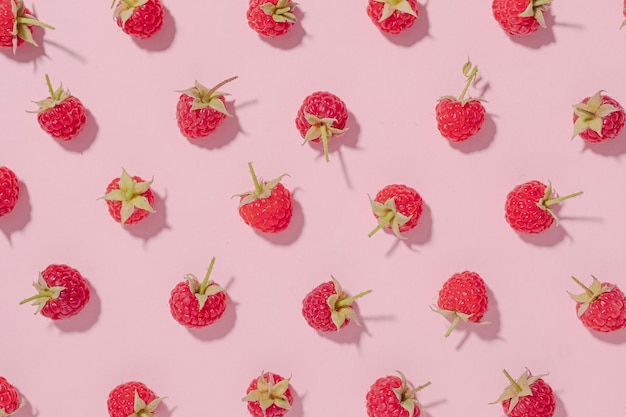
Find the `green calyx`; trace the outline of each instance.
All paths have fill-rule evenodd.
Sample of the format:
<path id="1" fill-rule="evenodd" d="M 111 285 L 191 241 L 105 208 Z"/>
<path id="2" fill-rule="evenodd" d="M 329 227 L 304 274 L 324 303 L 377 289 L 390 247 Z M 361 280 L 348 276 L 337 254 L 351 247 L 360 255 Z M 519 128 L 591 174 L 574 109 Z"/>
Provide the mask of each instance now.
<path id="1" fill-rule="evenodd" d="M 349 296 L 345 293 L 344 293 L 340 284 L 333 276 L 331 276 L 335 291 L 335 293 L 327 298 L 327 303 L 330 308 L 333 323 L 334 323 L 338 331 L 339 331 L 347 319 L 353 320 L 357 324 L 359 323 L 355 313 L 351 306 L 354 301 L 372 292 L 372 290 L 368 290 L 360 293 L 354 296 Z"/>
<path id="2" fill-rule="evenodd" d="M 209 278 L 215 262 L 215 257 L 213 257 L 211 261 L 207 272 L 201 284 L 194 274 L 188 274 L 184 277 L 188 282 L 191 293 L 197 298 L 199 305 L 199 310 L 202 310 L 208 298 L 213 295 L 224 291 L 226 290 L 218 285 L 212 285 L 215 283 Z"/>
<path id="3" fill-rule="evenodd" d="M 405 375 L 401 372 L 397 370 L 396 371 L 400 376 L 402 382 L 400 388 L 394 388 L 393 390 L 401 406 L 407 411 L 409 416 L 413 416 L 416 407 L 420 407 L 419 403 L 415 397 L 416 393 L 420 391 L 431 384 L 431 382 L 428 382 L 413 389 L 409 388 Z"/>
<path id="4" fill-rule="evenodd" d="M 444 335 L 446 337 L 448 337 L 456 327 L 460 321 L 467 323 L 472 315 L 473 314 L 467 314 L 456 311 L 446 310 L 433 306 L 430 306 L 431 310 L 437 313 L 442 315 L 447 318 L 452 318 L 451 324 Z"/>
<path id="5" fill-rule="evenodd" d="M 581 304 L 580 305 L 577 310 L 578 317 L 582 316 L 586 312 L 590 305 L 594 302 L 603 294 L 611 291 L 616 287 L 613 285 L 607 285 L 603 287 L 600 281 L 596 279 L 596 277 L 592 276 L 593 280 L 591 285 L 588 287 L 576 278 L 572 276 L 573 280 L 585 290 L 582 294 L 573 294 L 568 292 L 572 299 Z"/>
<path id="6" fill-rule="evenodd" d="M 538 207 L 542 210 L 547 211 L 552 217 L 558 226 L 559 220 L 550 207 L 563 201 L 583 194 L 582 191 L 571 194 L 561 197 L 552 198 L 553 196 L 553 189 L 551 183 L 549 183 L 546 188 L 544 192 L 544 196 L 536 203 Z"/>
<path id="7" fill-rule="evenodd" d="M 156 398 L 147 404 L 140 397 L 136 390 L 134 396 L 133 409 L 133 413 L 127 417 L 154 417 L 155 413 L 154 412 L 157 407 L 164 399 L 163 397 Z"/>
<path id="8" fill-rule="evenodd" d="M 506 400 L 510 400 L 507 414 L 511 412 L 518 403 L 521 398 L 528 396 L 532 396 L 532 391 L 530 385 L 548 374 L 545 374 L 533 376 L 528 369 L 515 381 L 505 369 L 503 372 L 510 383 L 505 389 L 498 399 L 489 404 L 495 404 Z"/>
<path id="9" fill-rule="evenodd" d="M 410 220 L 411 216 L 406 216 L 397 211 L 394 198 L 390 198 L 383 203 L 378 202 L 372 199 L 368 196 L 372 210 L 378 219 L 378 225 L 368 235 L 369 238 L 385 226 L 389 226 L 396 236 L 401 239 L 406 239 L 406 237 L 402 236 L 400 232 L 400 227 L 407 223 Z"/>
<path id="10" fill-rule="evenodd" d="M 62 291 L 66 288 L 62 286 L 49 286 L 40 272 L 37 282 L 33 283 L 34 288 L 37 290 L 37 294 L 21 301 L 19 305 L 24 304 L 32 301 L 32 305 L 38 306 L 35 315 L 41 311 L 48 301 L 52 300 L 57 299 Z"/>
<path id="11" fill-rule="evenodd" d="M 546 27 L 545 20 L 543 14 L 549 7 L 549 5 L 553 0 L 529 0 L 528 6 L 523 12 L 518 15 L 520 17 L 532 17 L 538 21 L 541 27 Z"/>
<path id="12" fill-rule="evenodd" d="M 383 22 L 397 11 L 401 13 L 406 13 L 411 15 L 417 17 L 416 13 L 412 8 L 410 4 L 407 0 L 375 0 L 376 2 L 383 3 L 384 5 L 382 13 L 379 22 Z"/>
<path id="13" fill-rule="evenodd" d="M 39 46 L 33 38 L 29 26 L 38 26 L 54 30 L 54 27 L 37 20 L 33 15 L 25 12 L 25 8 L 23 0 L 10 0 L 12 9 L 13 21 L 13 27 L 11 33 L 13 36 L 12 40 L 13 52 L 15 54 L 17 49 L 18 39 L 20 39 L 35 46 Z"/>
<path id="14" fill-rule="evenodd" d="M 478 66 L 473 64 L 468 58 L 467 62 L 463 65 L 462 70 L 463 75 L 466 77 L 466 82 L 463 90 L 458 98 L 451 96 L 446 96 L 440 97 L 439 101 L 446 98 L 453 101 L 457 101 L 464 105 L 470 101 L 479 100 L 471 97 L 465 98 L 465 96 L 469 88 L 472 84 L 476 78 L 478 70 Z"/>
<path id="15" fill-rule="evenodd" d="M 122 205 L 120 214 L 122 227 L 136 209 L 142 209 L 152 213 L 154 210 L 147 198 L 143 195 L 151 186 L 153 180 L 148 181 L 136 182 L 123 168 L 119 183 L 119 189 L 112 190 L 101 198 L 110 201 L 120 201 Z"/>
<path id="16" fill-rule="evenodd" d="M 227 116 L 231 116 L 225 107 L 224 102 L 219 98 L 230 94 L 218 91 L 218 89 L 227 83 L 237 78 L 237 75 L 221 82 L 209 89 L 195 80 L 195 87 L 189 89 L 177 91 L 193 98 L 194 98 L 192 105 L 191 110 L 197 110 L 205 108 L 210 108 L 219 112 Z"/>
<path id="17" fill-rule="evenodd" d="M 44 100 L 33 102 L 39 106 L 38 110 L 34 111 L 26 111 L 32 113 L 40 113 L 45 111 L 63 102 L 68 99 L 71 95 L 70 91 L 63 89 L 62 82 L 60 85 L 55 91 L 52 86 L 48 74 L 45 75 L 46 82 L 50 96 Z"/>
<path id="18" fill-rule="evenodd" d="M 290 410 L 291 406 L 285 392 L 289 389 L 289 378 L 284 379 L 275 384 L 275 382 L 273 374 L 269 373 L 267 380 L 262 372 L 260 376 L 257 380 L 257 388 L 249 392 L 241 401 L 258 402 L 264 414 L 267 409 L 273 405 L 286 410 Z"/>
<path id="19" fill-rule="evenodd" d="M 333 135 L 338 135 L 347 131 L 347 128 L 341 129 L 332 126 L 338 121 L 334 118 L 320 118 L 312 114 L 305 113 L 305 117 L 310 126 L 305 135 L 303 145 L 312 140 L 316 139 L 320 139 L 322 143 L 326 162 L 329 162 L 329 153 L 328 144 Z"/>
<path id="20" fill-rule="evenodd" d="M 238 209 L 258 199 L 268 198 L 271 195 L 272 191 L 280 182 L 284 176 L 288 174 L 283 174 L 276 178 L 269 181 L 264 181 L 256 176 L 251 161 L 248 165 L 254 184 L 254 190 L 241 194 L 234 195 L 233 197 L 240 197 L 241 199 Z"/>
<path id="21" fill-rule="evenodd" d="M 590 129 L 602 137 L 603 118 L 620 109 L 610 104 L 602 103 L 602 94 L 603 90 L 600 90 L 588 99 L 587 103 L 581 103 L 574 105 L 574 112 L 578 117 L 574 123 L 574 130 L 572 136 L 572 138 L 588 129 Z"/>
<path id="22" fill-rule="evenodd" d="M 147 3 L 149 0 L 121 0 L 118 4 L 114 11 L 114 19 L 120 18 L 122 23 L 122 28 L 128 20 L 133 14 L 137 8 Z M 111 6 L 113 9 L 117 0 L 114 0 Z"/>
<path id="23" fill-rule="evenodd" d="M 260 6 L 263 11 L 268 15 L 272 17 L 274 21 L 279 23 L 286 22 L 295 23 L 297 19 L 293 12 L 293 11 L 298 4 L 289 0 L 280 0 L 275 4 L 268 2 Z"/>

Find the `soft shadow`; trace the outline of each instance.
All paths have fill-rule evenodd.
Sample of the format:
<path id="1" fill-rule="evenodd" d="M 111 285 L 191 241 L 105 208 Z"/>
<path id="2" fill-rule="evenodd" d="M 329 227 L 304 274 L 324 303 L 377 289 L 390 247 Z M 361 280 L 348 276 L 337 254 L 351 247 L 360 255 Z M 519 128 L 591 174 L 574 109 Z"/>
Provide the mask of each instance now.
<path id="1" fill-rule="evenodd" d="M 428 2 L 425 2 L 424 5 L 419 4 L 418 9 L 418 18 L 416 19 L 411 27 L 397 34 L 392 34 L 381 32 L 393 44 L 404 47 L 409 47 L 429 36 L 429 30 L 430 26 L 427 9 Z"/>
<path id="2" fill-rule="evenodd" d="M 34 39 L 38 46 L 36 46 L 26 42 L 22 43 L 16 50 L 14 55 L 12 48 L 0 48 L 0 52 L 13 61 L 22 63 L 33 62 L 36 70 L 36 63 L 41 57 L 46 56 L 43 39 L 44 37 L 45 29 L 34 25 L 32 33 Z"/>
<path id="3" fill-rule="evenodd" d="M 335 135 L 329 140 L 328 144 L 329 162 L 332 162 L 333 159 L 332 154 L 339 153 L 342 147 L 347 147 L 357 149 L 358 147 L 357 143 L 360 132 L 360 126 L 356 118 L 352 112 L 348 111 L 348 117 L 346 121 L 345 132 L 339 135 Z M 317 140 L 308 142 L 310 146 L 319 151 L 316 160 L 320 159 L 324 160 L 325 158 L 322 141 L 318 139 Z M 346 173 L 345 166 L 342 165 L 348 183 L 350 182 Z"/>
<path id="4" fill-rule="evenodd" d="M 587 329 L 592 335 L 592 336 L 601 341 L 606 343 L 615 344 L 622 344 L 626 343 L 626 328 L 621 329 L 616 331 L 610 332 L 600 332 L 589 329 Z"/>
<path id="5" fill-rule="evenodd" d="M 461 142 L 456 142 L 448 141 L 451 147 L 463 153 L 467 154 L 484 150 L 493 142 L 496 134 L 496 126 L 491 115 L 486 112 L 483 125 L 478 133 L 473 137 Z"/>
<path id="6" fill-rule="evenodd" d="M 163 19 L 163 25 L 159 31 L 150 38 L 146 39 L 141 39 L 131 36 L 136 45 L 145 50 L 154 52 L 165 51 L 171 46 L 175 37 L 176 29 L 176 24 L 174 19 L 168 9 L 163 5 L 164 12 Z"/>
<path id="7" fill-rule="evenodd" d="M 345 344 L 351 344 L 358 347 L 360 345 L 361 339 L 364 334 L 369 334 L 364 322 L 361 318 L 359 311 L 359 306 L 356 302 L 352 307 L 358 319 L 358 323 L 353 320 L 338 331 L 330 332 L 325 332 L 317 331 L 318 334 L 323 337 L 336 343 Z"/>
<path id="8" fill-rule="evenodd" d="M 566 231 L 562 226 L 553 224 L 550 228 L 543 232 L 536 234 L 528 234 L 518 233 L 519 237 L 525 242 L 539 247 L 550 247 L 555 246 L 565 239 L 566 236 L 569 236 Z"/>
<path id="9" fill-rule="evenodd" d="M 422 214 L 415 228 L 401 234 L 407 239 L 401 239 L 397 238 L 391 229 L 386 227 L 382 230 L 385 233 L 392 236 L 395 240 L 393 244 L 387 252 L 385 256 L 390 256 L 395 251 L 398 246 L 402 243 L 408 248 L 413 251 L 418 251 L 416 247 L 423 245 L 430 241 L 432 234 L 432 226 L 433 224 L 432 213 L 429 207 L 426 203 L 423 203 L 423 209 Z"/>
<path id="10" fill-rule="evenodd" d="M 552 417 L 567 417 L 567 411 L 563 402 L 560 398 L 560 397 L 556 392 L 554 393 L 555 397 L 555 403 L 556 403 L 554 416 Z"/>
<path id="11" fill-rule="evenodd" d="M 26 396 L 25 396 L 20 392 L 21 395 L 24 400 L 24 405 L 16 412 L 16 416 L 21 417 L 37 417 L 39 414 L 39 412 L 33 409 L 32 405 Z"/>
<path id="12" fill-rule="evenodd" d="M 265 233 L 255 230 L 255 233 L 274 245 L 282 245 L 280 246 L 288 245 L 296 241 L 301 235 L 304 225 L 304 218 L 302 206 L 295 198 L 295 194 L 298 189 L 297 188 L 292 191 L 292 198 L 293 212 L 291 221 L 286 229 L 277 233 Z"/>
<path id="13" fill-rule="evenodd" d="M 177 406 L 170 408 L 164 401 L 159 404 L 159 405 L 155 412 L 159 417 L 171 417 L 174 411 L 177 407 Z M 166 399 L 167 401 L 167 396 L 165 395 L 160 395 Z"/>
<path id="14" fill-rule="evenodd" d="M 86 63 L 87 59 L 86 58 L 75 51 L 65 46 L 53 41 L 47 41 L 46 44 L 54 47 L 62 51 L 71 57 L 82 63 Z"/>
<path id="15" fill-rule="evenodd" d="M 443 404 L 444 404 L 448 403 L 446 399 L 442 399 L 434 401 L 424 404 L 421 403 L 418 397 L 418 401 L 420 408 L 422 412 L 421 416 L 428 417 L 432 417 L 432 414 L 430 414 L 429 410 Z M 427 381 L 424 382 L 419 385 L 426 383 Z M 417 393 L 418 396 L 421 393 Z"/>
<path id="16" fill-rule="evenodd" d="M 74 138 L 68 141 L 56 140 L 59 144 L 61 146 L 68 151 L 79 153 L 83 153 L 85 151 L 92 145 L 96 138 L 98 133 L 99 127 L 91 112 L 87 109 L 85 109 L 86 117 L 86 123 L 82 131 Z"/>
<path id="17" fill-rule="evenodd" d="M 210 150 L 218 149 L 227 145 L 235 139 L 238 134 L 242 131 L 238 117 L 236 114 L 236 110 L 233 102 L 226 101 L 226 107 L 228 111 L 232 116 L 230 117 L 226 117 L 221 125 L 216 128 L 216 130 L 206 137 L 195 139 L 186 139 L 192 144 L 196 146 Z"/>
<path id="18" fill-rule="evenodd" d="M 54 320 L 53 322 L 55 326 L 64 332 L 83 332 L 91 328 L 98 320 L 101 310 L 101 300 L 97 292 L 91 283 L 89 281 L 90 299 L 82 311 L 81 311 L 76 315 L 67 319 L 61 320 Z"/>
<path id="19" fill-rule="evenodd" d="M 20 193 L 15 206 L 12 212 L 4 216 L 0 217 L 0 229 L 12 246 L 11 237 L 13 233 L 23 230 L 30 221 L 32 208 L 30 201 L 30 197 L 26 184 L 19 180 Z"/>
<path id="20" fill-rule="evenodd" d="M 284 35 L 277 37 L 266 37 L 258 35 L 260 39 L 275 48 L 286 50 L 291 49 L 301 44 L 303 39 L 306 35 L 302 22 L 305 15 L 298 6 L 293 11 L 297 21 Z"/>
<path id="21" fill-rule="evenodd" d="M 142 221 L 136 224 L 124 226 L 124 227 L 130 234 L 143 240 L 144 240 L 144 243 L 153 238 L 165 229 L 169 228 L 166 221 L 166 206 L 165 202 L 168 196 L 161 197 L 157 192 L 153 191 L 154 195 L 154 200 L 153 207 L 155 211 L 148 216 Z"/>
<path id="22" fill-rule="evenodd" d="M 616 137 L 605 142 L 597 143 L 590 143 L 577 136 L 576 139 L 583 141 L 584 145 L 582 151 L 591 151 L 599 155 L 606 156 L 614 157 L 618 157 L 626 153 L 626 129 L 622 129 L 622 131 Z"/>
<path id="23" fill-rule="evenodd" d="M 304 412 L 303 401 L 307 394 L 300 394 L 295 390 L 291 382 L 289 388 L 291 392 L 293 399 L 293 404 L 291 405 L 291 409 L 287 415 L 289 417 L 304 417 Z"/>
<path id="24" fill-rule="evenodd" d="M 226 299 L 227 307 L 222 317 L 212 324 L 202 328 L 187 328 L 190 334 L 196 338 L 204 342 L 209 342 L 224 338 L 228 334 L 229 334 L 234 327 L 236 320 L 236 310 L 237 304 L 230 297 L 227 290 L 226 293 Z M 229 285 L 225 287 L 228 290 Z"/>
<path id="25" fill-rule="evenodd" d="M 546 25 L 546 28 L 541 27 L 535 32 L 525 36 L 509 36 L 512 41 L 523 46 L 534 49 L 538 49 L 544 46 L 551 44 L 555 42 L 555 37 L 553 28 L 555 23 L 554 17 L 550 9 L 544 12 L 544 17 Z"/>
<path id="26" fill-rule="evenodd" d="M 461 321 L 457 326 L 453 332 L 460 331 L 464 331 L 465 335 L 457 345 L 455 349 L 460 350 L 469 337 L 470 333 L 474 333 L 482 339 L 487 341 L 502 340 L 498 335 L 501 327 L 500 316 L 498 305 L 493 293 L 489 287 L 487 287 L 488 307 L 482 320 L 478 323 L 465 322 Z"/>

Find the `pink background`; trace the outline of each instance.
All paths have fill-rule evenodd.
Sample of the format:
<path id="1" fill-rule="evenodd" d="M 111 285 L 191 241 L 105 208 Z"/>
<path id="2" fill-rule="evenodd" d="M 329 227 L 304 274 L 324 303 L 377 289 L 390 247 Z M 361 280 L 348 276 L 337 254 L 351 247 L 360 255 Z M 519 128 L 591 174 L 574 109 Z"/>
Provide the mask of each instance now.
<path id="1" fill-rule="evenodd" d="M 402 370 L 413 384 L 433 383 L 418 395 L 427 416 L 502 416 L 500 405 L 491 405 L 507 384 L 502 368 L 517 378 L 527 366 L 535 373 L 545 373 L 558 398 L 557 417 L 625 415 L 624 385 L 626 331 L 600 337 L 581 326 L 567 291 L 580 292 L 570 275 L 589 283 L 591 274 L 625 288 L 624 135 L 608 144 L 587 147 L 579 137 L 572 140 L 572 105 L 601 89 L 626 104 L 622 2 L 604 0 L 591 7 L 583 0 L 555 1 L 546 19 L 549 27 L 521 41 L 510 39 L 493 20 L 489 1 L 421 1 L 420 18 L 412 29 L 395 37 L 382 35 L 365 14 L 365 2 L 314 0 L 299 5 L 299 24 L 282 40 L 264 41 L 246 25 L 246 1 L 164 2 L 167 12 L 164 30 L 150 41 L 136 42 L 116 27 L 107 1 L 80 3 L 51 0 L 25 3 L 56 30 L 34 31 L 41 48 L 23 46 L 15 57 L 7 50 L 0 54 L 2 78 L 0 164 L 11 167 L 22 181 L 23 195 L 13 214 L 0 219 L 0 315 L 4 337 L 0 347 L 0 373 L 20 389 L 29 402 L 19 416 L 62 416 L 106 415 L 106 397 L 114 385 L 138 379 L 166 398 L 157 416 L 248 415 L 242 399 L 249 382 L 264 370 L 290 377 L 296 396 L 292 417 L 335 415 L 365 416 L 365 393 L 376 378 Z M 517 184 L 534 179 L 551 181 L 561 195 L 583 190 L 585 194 L 560 206 L 561 225 L 536 238 L 521 238 L 503 220 L 504 197 Z M 288 232 L 262 237 L 240 221 L 232 195 L 252 189 L 247 162 L 266 180 L 288 172 L 284 184 L 294 192 L 296 211 Z M 33 314 L 35 308 L 17 303 L 32 294 L 37 273 L 52 263 L 66 263 L 80 270 L 91 284 L 93 300 L 78 317 L 57 323 Z M 169 291 L 189 272 L 202 277 L 213 255 L 217 258 L 212 278 L 228 289 L 230 308 L 220 323 L 201 331 L 188 331 L 171 318 L 168 306 Z M 240 77 L 223 88 L 234 115 L 213 136 L 193 144 L 180 135 L 175 120 L 176 91 L 191 87 L 195 79 L 209 86 L 234 75 Z M 490 289 L 489 326 L 461 326 L 447 339 L 442 336 L 449 323 L 430 309 L 442 284 L 453 273 L 468 269 L 480 273 Z M 488 117 L 481 133 L 466 144 L 451 146 L 437 131 L 433 110 L 438 96 L 460 94 L 464 80 L 460 70 L 468 56 L 479 66 L 479 79 L 469 93 L 486 101 Z M 333 274 L 351 294 L 372 288 L 373 292 L 357 303 L 363 326 L 351 325 L 338 335 L 322 336 L 307 326 L 300 312 L 302 297 Z M 319 146 L 303 146 L 293 121 L 303 98 L 317 89 L 340 95 L 350 109 L 349 133 L 331 141 L 331 163 L 325 163 Z M 383 185 L 402 182 L 417 189 L 428 206 L 418 226 L 404 242 L 385 232 L 366 237 L 375 224 L 368 201 Z M 71 144 L 59 144 L 38 127 L 32 101 L 46 98 L 45 73 L 81 99 L 91 115 L 85 132 Z M 131 174 L 154 179 L 157 212 L 142 224 L 124 229 L 112 221 L 100 196 L 123 166 Z"/>

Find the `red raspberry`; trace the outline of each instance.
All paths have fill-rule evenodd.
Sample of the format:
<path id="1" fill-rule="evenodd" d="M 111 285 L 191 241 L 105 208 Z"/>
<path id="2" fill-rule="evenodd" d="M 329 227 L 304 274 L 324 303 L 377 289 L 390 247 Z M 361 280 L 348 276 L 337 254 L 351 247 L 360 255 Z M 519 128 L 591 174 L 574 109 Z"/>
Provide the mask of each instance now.
<path id="1" fill-rule="evenodd" d="M 389 34 L 397 34 L 411 27 L 417 19 L 419 15 L 418 3 L 417 0 L 402 0 L 398 1 L 390 0 L 369 0 L 367 8 L 367 14 L 375 25 L 382 31 Z"/>
<path id="2" fill-rule="evenodd" d="M 552 389 L 541 377 L 546 375 L 533 376 L 528 369 L 518 380 L 513 380 L 511 376 L 504 370 L 504 374 L 511 383 L 497 400 L 491 404 L 501 402 L 506 417 L 550 417 L 554 416 L 556 408 L 556 399 Z"/>
<path id="3" fill-rule="evenodd" d="M 543 14 L 548 8 L 551 0 L 493 0 L 492 9 L 495 19 L 500 25 L 505 32 L 512 36 L 523 36 L 528 35 L 536 31 L 541 27 L 546 27 Z"/>
<path id="4" fill-rule="evenodd" d="M 378 378 L 372 385 L 366 395 L 366 406 L 368 417 L 419 417 L 422 411 L 416 397 L 416 393 L 430 384 L 430 382 L 413 389 L 409 386 L 404 375 L 399 371 L 397 371 L 400 376 L 389 376 Z"/>
<path id="5" fill-rule="evenodd" d="M 110 392 L 107 401 L 107 406 L 110 417 L 128 417 L 133 416 L 150 417 L 154 417 L 154 411 L 164 398 L 157 398 L 154 392 L 141 382 L 135 381 L 131 381 L 119 385 Z"/>
<path id="6" fill-rule="evenodd" d="M 398 238 L 405 239 L 400 233 L 413 229 L 416 226 L 423 211 L 423 200 L 416 190 L 405 185 L 399 184 L 392 184 L 385 187 L 378 192 L 372 201 L 370 197 L 370 202 L 374 215 L 378 220 L 378 226 L 368 234 L 370 237 L 379 230 L 384 227 L 393 231 Z"/>
<path id="7" fill-rule="evenodd" d="M 247 407 L 250 414 L 254 417 L 281 417 L 290 410 L 293 403 L 293 397 L 289 385 L 289 379 L 284 378 L 278 374 L 269 372 L 264 372 L 257 378 L 252 381 L 247 389 L 247 395 L 241 400 L 247 402 Z"/>
<path id="8" fill-rule="evenodd" d="M 0 416 L 4 416 L 7 417 L 13 414 L 23 406 L 24 400 L 16 388 L 5 379 L 4 377 L 0 376 Z"/>
<path id="9" fill-rule="evenodd" d="M 626 118 L 626 114 L 623 108 L 618 101 L 609 96 L 603 94 L 599 91 L 591 97 L 586 97 L 582 102 L 574 106 L 574 112 L 573 116 L 574 126 L 574 130 L 573 137 L 578 135 L 586 141 L 590 143 L 597 143 L 606 141 L 615 138 L 622 130 L 624 126 Z"/>
<path id="10" fill-rule="evenodd" d="M 123 32 L 139 39 L 146 39 L 155 35 L 163 27 L 164 10 L 162 5 L 159 0 L 125 0 L 119 2 L 114 13 L 114 18 L 118 26 L 122 28 Z"/>
<path id="11" fill-rule="evenodd" d="M 19 180 L 13 171 L 7 167 L 3 166 L 0 166 L 0 217 L 4 216 L 12 212 L 19 198 L 20 192 Z"/>
<path id="12" fill-rule="evenodd" d="M 13 49 L 13 53 L 25 42 L 38 46 L 33 38 L 32 33 L 34 25 L 50 29 L 54 28 L 42 22 L 38 21 L 29 9 L 24 6 L 23 0 L 0 0 L 0 47 Z"/>
<path id="13" fill-rule="evenodd" d="M 263 37 L 278 37 L 286 34 L 296 21 L 296 17 L 293 12 L 297 4 L 289 0 L 251 0 L 247 12 L 247 18 L 249 26 Z"/>
<path id="14" fill-rule="evenodd" d="M 132 177 L 123 169 L 121 176 L 114 179 L 108 184 L 104 198 L 107 204 L 109 213 L 114 220 L 122 224 L 122 226 L 135 224 L 146 218 L 150 213 L 154 212 L 152 205 L 154 202 L 154 194 L 150 188 L 152 181 L 144 181 L 141 177 L 135 176 Z"/>
<path id="15" fill-rule="evenodd" d="M 576 308 L 577 314 L 582 323 L 588 328 L 600 332 L 612 332 L 626 327 L 626 297 L 622 291 L 615 285 L 607 282 L 600 283 L 594 276 L 591 286 L 587 287 L 575 277 L 571 277 L 586 291 L 581 294 L 569 294 L 576 302 Z"/>

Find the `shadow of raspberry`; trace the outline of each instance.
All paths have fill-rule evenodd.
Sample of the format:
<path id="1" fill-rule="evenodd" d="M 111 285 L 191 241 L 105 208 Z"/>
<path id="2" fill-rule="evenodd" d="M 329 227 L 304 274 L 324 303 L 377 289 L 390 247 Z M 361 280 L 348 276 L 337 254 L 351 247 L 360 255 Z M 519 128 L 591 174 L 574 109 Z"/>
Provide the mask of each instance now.
<path id="1" fill-rule="evenodd" d="M 25 42 L 18 47 L 14 54 L 12 48 L 0 48 L 0 53 L 1 53 L 11 60 L 20 63 L 26 63 L 30 62 L 34 63 L 36 69 L 37 61 L 41 59 L 43 56 L 47 56 L 45 52 L 44 43 L 44 35 L 46 30 L 34 25 L 32 33 L 33 38 L 38 46 Z"/>
<path id="2" fill-rule="evenodd" d="M 545 28 L 541 27 L 535 32 L 525 36 L 508 36 L 515 43 L 528 48 L 537 49 L 551 44 L 555 42 L 554 28 L 555 24 L 555 19 L 550 9 L 544 12 L 546 26 Z"/>
<path id="3" fill-rule="evenodd" d="M 236 310 L 238 303 L 232 300 L 229 294 L 229 291 L 235 279 L 231 277 L 230 281 L 226 284 L 223 287 L 226 293 L 226 309 L 222 317 L 212 324 L 201 328 L 187 328 L 188 332 L 197 339 L 204 342 L 209 342 L 221 339 L 227 336 L 231 332 L 235 325 L 236 319 Z"/>
<path id="4" fill-rule="evenodd" d="M 20 392 L 21 395 L 24 400 L 24 405 L 15 413 L 20 417 L 35 417 L 39 416 L 39 411 L 34 410 L 32 405 L 31 403 L 25 395 Z"/>
<path id="5" fill-rule="evenodd" d="M 135 37 L 131 37 L 135 44 L 146 51 L 156 52 L 168 50 L 174 41 L 176 30 L 176 23 L 173 17 L 167 8 L 163 4 L 163 9 L 164 13 L 163 18 L 163 25 L 160 30 L 151 37 L 147 39 L 140 39 Z"/>
<path id="6" fill-rule="evenodd" d="M 154 202 L 153 204 L 154 212 L 152 213 L 139 223 L 131 225 L 124 226 L 124 229 L 133 236 L 141 239 L 146 243 L 166 229 L 171 228 L 167 225 L 166 218 L 166 206 L 165 202 L 168 196 L 161 197 L 157 192 L 153 190 L 154 196 Z"/>
<path id="7" fill-rule="evenodd" d="M 431 240 L 432 236 L 433 219 L 431 210 L 427 204 L 423 202 L 423 209 L 422 214 L 415 228 L 401 234 L 407 239 L 401 239 L 397 238 L 391 229 L 387 228 L 382 229 L 383 233 L 388 235 L 395 240 L 389 250 L 387 251 L 386 256 L 391 256 L 400 244 L 404 244 L 408 248 L 413 251 L 418 252 L 417 247 L 425 245 Z"/>
<path id="8" fill-rule="evenodd" d="M 611 332 L 606 332 L 606 333 L 594 331 L 595 330 L 588 329 L 589 333 L 595 338 L 605 343 L 613 344 L 617 345 L 626 343 L 626 328 L 622 328 L 622 329 Z"/>
<path id="9" fill-rule="evenodd" d="M 17 202 L 12 212 L 0 217 L 0 229 L 7 239 L 12 247 L 12 235 L 17 232 L 22 230 L 27 226 L 31 219 L 31 214 L 32 208 L 28 189 L 25 183 L 19 180 L 20 193 Z"/>
<path id="10" fill-rule="evenodd" d="M 456 346 L 456 350 L 461 349 L 471 334 L 475 334 L 480 338 L 487 341 L 500 340 L 504 340 L 499 335 L 500 329 L 501 327 L 500 314 L 497 301 L 491 289 L 487 285 L 488 305 L 487 310 L 480 323 L 466 323 L 461 321 L 452 333 L 453 334 L 458 331 L 464 331 L 465 333 L 463 337 Z"/>
<path id="11" fill-rule="evenodd" d="M 626 153 L 626 129 L 622 129 L 622 131 L 614 138 L 602 143 L 589 143 L 578 137 L 574 139 L 583 141 L 583 147 L 581 152 L 590 151 L 599 155 L 610 157 L 619 157 Z"/>
<path id="12" fill-rule="evenodd" d="M 68 151 L 82 154 L 85 151 L 92 145 L 96 138 L 98 133 L 99 127 L 92 113 L 86 108 L 85 110 L 86 118 L 86 122 L 83 130 L 73 139 L 68 141 L 56 140 L 59 145 Z"/>
<path id="13" fill-rule="evenodd" d="M 81 312 L 74 316 L 63 320 L 54 320 L 53 323 L 57 328 L 64 332 L 83 332 L 88 330 L 97 322 L 101 312 L 101 300 L 94 286 L 88 280 L 90 292 L 90 299 Z"/>
<path id="14" fill-rule="evenodd" d="M 295 197 L 295 193 L 299 189 L 295 188 L 292 192 L 292 200 L 293 212 L 291 221 L 286 229 L 277 233 L 265 233 L 255 230 L 255 233 L 267 241 L 275 245 L 284 246 L 289 245 L 296 241 L 300 236 L 304 227 L 304 216 L 302 206 Z"/>
<path id="15" fill-rule="evenodd" d="M 485 119 L 479 132 L 474 136 L 462 142 L 455 142 L 449 141 L 449 145 L 453 148 L 461 152 L 468 154 L 484 150 L 488 148 L 493 141 L 496 135 L 496 126 L 493 120 L 493 116 L 489 113 L 485 113 Z"/>
<path id="16" fill-rule="evenodd" d="M 219 149 L 224 147 L 230 143 L 241 133 L 243 133 L 236 111 L 235 102 L 227 101 L 226 104 L 226 108 L 233 117 L 227 117 L 223 122 L 216 130 L 206 137 L 195 139 L 186 139 L 193 145 L 209 150 Z M 251 103 L 249 102 L 243 104 L 237 107 L 244 106 Z"/>
<path id="17" fill-rule="evenodd" d="M 364 334 L 369 335 L 366 325 L 359 312 L 358 300 L 354 305 L 353 303 L 352 308 L 358 318 L 358 322 L 352 321 L 338 331 L 328 332 L 314 331 L 320 336 L 336 343 L 343 344 L 351 344 L 356 346 L 360 346 L 361 340 Z"/>

